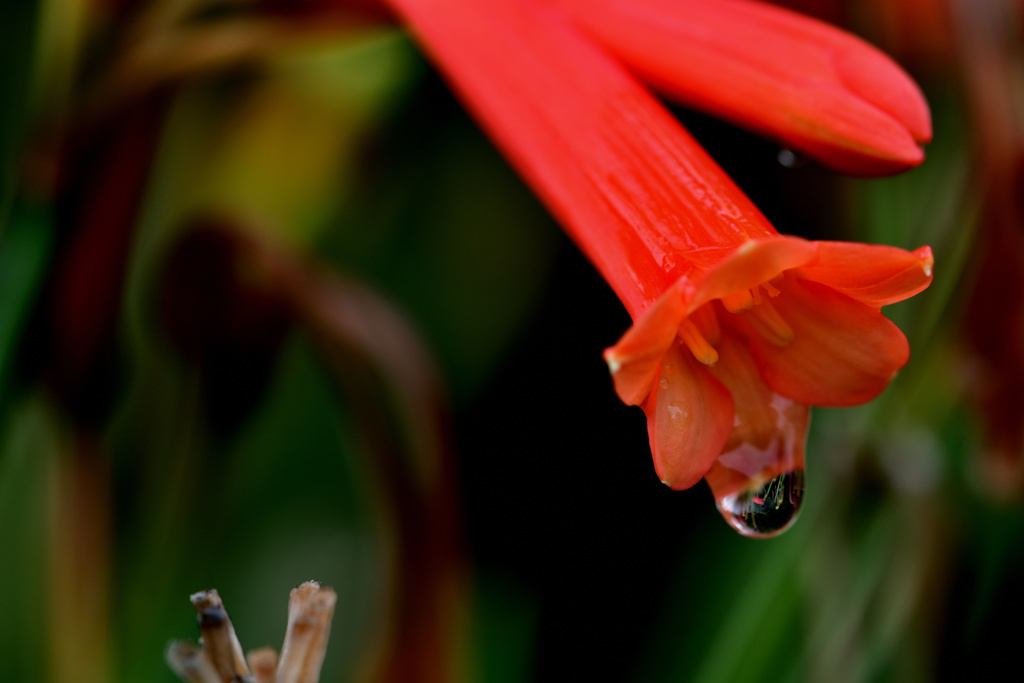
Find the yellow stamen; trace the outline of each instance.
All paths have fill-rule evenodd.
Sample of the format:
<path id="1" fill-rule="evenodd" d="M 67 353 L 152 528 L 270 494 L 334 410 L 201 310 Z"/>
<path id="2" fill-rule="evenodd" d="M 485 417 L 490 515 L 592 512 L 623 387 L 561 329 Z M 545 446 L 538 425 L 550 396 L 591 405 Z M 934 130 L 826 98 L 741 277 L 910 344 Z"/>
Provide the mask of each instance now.
<path id="1" fill-rule="evenodd" d="M 747 311 L 746 318 L 764 339 L 775 346 L 783 347 L 788 345 L 794 339 L 794 333 L 792 329 L 768 300 L 764 300 L 761 304 Z"/>
<path id="2" fill-rule="evenodd" d="M 717 361 L 719 357 L 718 353 L 708 342 L 694 323 L 690 318 L 685 318 L 681 324 L 678 331 L 677 336 L 688 348 L 696 359 L 701 363 L 708 366 L 713 366 Z"/>
<path id="3" fill-rule="evenodd" d="M 754 298 L 749 290 L 743 290 L 743 291 L 728 295 L 721 298 L 721 302 L 729 312 L 738 313 L 749 309 L 754 306 Z"/>

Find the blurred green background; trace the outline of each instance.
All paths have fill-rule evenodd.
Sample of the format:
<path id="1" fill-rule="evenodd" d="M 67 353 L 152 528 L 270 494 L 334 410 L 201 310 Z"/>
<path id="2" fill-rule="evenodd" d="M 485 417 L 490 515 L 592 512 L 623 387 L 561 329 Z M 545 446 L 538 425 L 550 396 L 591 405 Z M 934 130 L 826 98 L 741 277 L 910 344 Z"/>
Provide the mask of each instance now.
<path id="1" fill-rule="evenodd" d="M 1024 562 L 1024 348 L 1020 106 L 1011 88 L 1022 64 L 1015 4 L 996 2 L 790 3 L 847 26 L 885 47 L 919 79 L 932 107 L 936 137 L 924 166 L 896 178 L 852 181 L 805 162 L 784 168 L 776 145 L 682 108 L 678 116 L 783 233 L 935 249 L 936 279 L 929 291 L 886 311 L 908 335 L 912 361 L 879 399 L 855 410 L 814 410 L 808 446 L 808 491 L 800 522 L 777 540 L 739 538 L 721 521 L 705 485 L 675 494 L 653 476 L 643 413 L 618 403 L 600 355 L 630 324 L 623 307 L 470 120 L 408 38 L 382 18 L 323 1 L 238 3 L 16 0 L 0 20 L 0 585 L 0 665 L 3 681 L 173 681 L 162 655 L 168 640 L 198 637 L 188 594 L 219 588 L 245 648 L 281 643 L 289 588 L 313 577 L 339 593 L 322 681 L 920 681 L 988 678 L 1017 669 Z"/>

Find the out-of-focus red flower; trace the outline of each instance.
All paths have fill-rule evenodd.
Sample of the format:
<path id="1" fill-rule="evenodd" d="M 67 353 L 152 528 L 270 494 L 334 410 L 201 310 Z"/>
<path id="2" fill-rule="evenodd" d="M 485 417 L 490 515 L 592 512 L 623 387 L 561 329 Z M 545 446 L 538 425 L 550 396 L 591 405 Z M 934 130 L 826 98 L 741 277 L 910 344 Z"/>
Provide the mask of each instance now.
<path id="1" fill-rule="evenodd" d="M 627 403 L 644 407 L 658 476 L 675 490 L 699 482 L 724 451 L 711 483 L 719 498 L 736 482 L 766 471 L 764 453 L 786 451 L 802 462 L 808 405 L 851 405 L 873 399 L 907 361 L 909 350 L 903 335 L 878 309 L 923 290 L 932 280 L 932 256 L 927 246 L 913 253 L 889 247 L 841 243 L 817 243 L 779 235 L 755 207 L 652 95 L 595 41 L 585 36 L 562 11 L 538 0 L 391 0 L 479 120 L 618 294 L 636 323 L 606 355 L 618 394 Z"/>
<path id="2" fill-rule="evenodd" d="M 962 355 L 968 372 L 964 387 L 981 423 L 984 447 L 977 462 L 980 488 L 986 495 L 1007 500 L 1024 497 L 1024 356 L 1021 351 L 1024 340 L 1024 128 L 1021 124 L 1024 111 L 1017 89 L 1024 63 L 1020 50 L 1022 31 L 1018 21 L 1022 7 L 1016 0 L 988 0 L 951 3 L 956 41 L 949 46 L 958 60 L 970 114 L 973 163 L 972 179 L 979 206 L 980 227 L 974 247 L 977 274 L 969 291 L 961 334 L 967 344 Z"/>

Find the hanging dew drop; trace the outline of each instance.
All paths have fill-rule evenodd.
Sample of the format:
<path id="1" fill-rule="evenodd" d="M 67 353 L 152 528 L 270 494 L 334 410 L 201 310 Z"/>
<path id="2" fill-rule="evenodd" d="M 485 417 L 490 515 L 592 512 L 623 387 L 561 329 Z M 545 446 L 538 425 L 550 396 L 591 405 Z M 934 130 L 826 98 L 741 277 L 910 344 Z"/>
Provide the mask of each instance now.
<path id="1" fill-rule="evenodd" d="M 783 473 L 765 482 L 760 482 L 750 487 L 717 499 L 716 506 L 726 522 L 742 535 L 758 538 L 767 538 L 780 534 L 792 525 L 799 513 L 805 488 L 804 469 L 798 469 Z"/>
<path id="2" fill-rule="evenodd" d="M 720 514 L 733 529 L 748 537 L 767 538 L 780 534 L 792 525 L 799 513 L 805 492 L 804 445 L 810 416 L 808 407 L 774 393 L 765 392 L 753 403 L 748 401 L 744 410 L 736 413 L 732 434 L 725 450 L 719 455 L 705 475 Z M 721 344 L 724 358 L 737 357 L 727 344 Z"/>

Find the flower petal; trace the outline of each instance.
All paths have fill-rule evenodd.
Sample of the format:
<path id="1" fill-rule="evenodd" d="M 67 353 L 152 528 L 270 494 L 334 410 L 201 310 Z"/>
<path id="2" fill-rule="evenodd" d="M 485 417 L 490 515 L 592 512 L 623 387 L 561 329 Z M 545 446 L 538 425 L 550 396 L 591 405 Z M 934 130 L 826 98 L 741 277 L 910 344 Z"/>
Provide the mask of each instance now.
<path id="1" fill-rule="evenodd" d="M 648 395 L 658 375 L 663 356 L 674 340 L 685 313 L 686 303 L 683 298 L 692 297 L 692 287 L 686 286 L 685 280 L 681 279 L 661 296 L 622 337 L 616 345 L 605 350 L 604 358 L 609 367 L 617 394 L 623 402 L 629 405 L 640 405 Z"/>
<path id="2" fill-rule="evenodd" d="M 845 39 L 838 39 L 833 65 L 841 81 L 849 90 L 890 115 L 904 126 L 916 142 L 924 144 L 932 141 L 932 127 L 930 110 L 919 88 L 911 78 L 885 54 L 855 37 L 847 35 Z"/>
<path id="3" fill-rule="evenodd" d="M 776 392 L 801 403 L 823 406 L 847 406 L 860 404 L 875 398 L 909 359 L 909 346 L 900 329 L 877 310 L 817 282 L 787 280 L 780 285 L 782 292 L 772 303 L 794 332 L 794 338 L 786 347 L 775 346 L 756 334 L 750 337 L 750 351 L 766 383 Z"/>
<path id="4" fill-rule="evenodd" d="M 813 265 L 800 268 L 800 274 L 807 279 L 822 283 L 867 305 L 877 308 L 906 299 L 922 291 L 931 284 L 933 275 L 933 257 L 930 247 L 922 247 L 912 252 L 890 246 L 840 242 L 819 242 L 819 260 Z"/>
<path id="5" fill-rule="evenodd" d="M 737 248 L 730 256 L 723 260 L 701 278 L 688 312 L 712 300 L 750 289 L 777 276 L 786 270 L 796 268 L 814 261 L 818 255 L 818 243 L 805 241 L 799 237 L 781 236 L 749 241 Z"/>
<path id="6" fill-rule="evenodd" d="M 678 100 L 784 142 L 813 156 L 836 170 L 856 175 L 881 175 L 899 172 L 920 164 L 924 156 L 919 144 L 931 139 L 931 123 L 927 104 L 913 80 L 887 56 L 858 37 L 824 23 L 768 3 L 735 0 L 552 0 L 567 10 L 577 24 L 607 46 L 643 79 Z"/>
<path id="7" fill-rule="evenodd" d="M 605 350 L 604 357 L 612 374 L 617 394 L 628 405 L 639 405 L 644 401 L 656 378 L 661 357 L 675 338 L 680 325 L 689 314 L 712 299 L 747 290 L 775 277 L 784 271 L 815 261 L 818 253 L 818 244 L 795 237 L 779 236 L 746 242 L 719 261 L 714 267 L 700 275 L 683 275 L 653 304 L 645 311 L 614 347 Z"/>
<path id="8" fill-rule="evenodd" d="M 679 345 L 674 345 L 665 353 L 661 366 L 661 375 L 643 406 L 648 422 L 648 430 L 655 468 L 660 480 L 674 490 L 687 489 L 701 480 L 723 448 L 733 425 L 733 402 L 728 390 L 693 358 L 689 351 Z"/>
<path id="9" fill-rule="evenodd" d="M 387 0 L 433 59 L 454 90 L 517 171 L 533 189 L 634 315 L 657 299 L 690 265 L 691 255 L 698 259 L 713 248 L 725 253 L 746 240 L 776 234 L 760 212 L 658 100 L 610 54 L 582 32 L 561 11 L 537 0 Z"/>
<path id="10" fill-rule="evenodd" d="M 735 333 L 726 331 L 717 347 L 720 359 L 710 372 L 725 385 L 733 398 L 735 415 L 732 431 L 721 455 L 717 458 L 705 477 L 716 499 L 736 493 L 755 484 L 804 467 L 804 451 L 809 419 L 809 407 L 784 397 L 772 391 L 764 382 L 745 344 Z"/>

